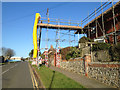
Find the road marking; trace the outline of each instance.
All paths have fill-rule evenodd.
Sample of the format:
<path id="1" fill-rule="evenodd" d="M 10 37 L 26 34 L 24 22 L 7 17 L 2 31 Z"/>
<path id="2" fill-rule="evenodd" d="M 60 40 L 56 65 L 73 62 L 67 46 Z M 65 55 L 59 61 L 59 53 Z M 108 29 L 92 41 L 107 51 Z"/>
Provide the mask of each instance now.
<path id="1" fill-rule="evenodd" d="M 19 64 L 17 64 L 13 66 L 1 73 L 0 75 L 2 75 L 7 72 L 11 69 L 18 65 Z"/>
<path id="2" fill-rule="evenodd" d="M 28 62 L 29 69 L 30 67 L 30 72 L 33 85 L 34 90 L 35 88 L 39 89 L 38 88 L 37 80 L 36 80 L 33 72 L 31 68 L 29 63 Z"/>
<path id="3" fill-rule="evenodd" d="M 31 69 L 29 63 L 28 64 L 30 71 L 30 75 L 32 80 L 33 86 L 33 88 L 35 88 L 34 85 L 34 81 L 32 75 Z"/>
<path id="4" fill-rule="evenodd" d="M 0 67 L 3 67 L 7 65 L 3 65 L 1 66 Z"/>

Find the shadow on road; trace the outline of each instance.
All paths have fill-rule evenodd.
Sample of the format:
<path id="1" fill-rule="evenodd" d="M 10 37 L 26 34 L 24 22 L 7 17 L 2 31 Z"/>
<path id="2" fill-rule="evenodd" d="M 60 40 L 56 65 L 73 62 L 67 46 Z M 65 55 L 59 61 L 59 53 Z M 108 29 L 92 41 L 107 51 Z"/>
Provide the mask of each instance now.
<path id="1" fill-rule="evenodd" d="M 54 79 L 55 73 L 55 71 L 53 71 L 53 74 L 51 82 L 49 88 L 50 89 L 52 85 Z"/>

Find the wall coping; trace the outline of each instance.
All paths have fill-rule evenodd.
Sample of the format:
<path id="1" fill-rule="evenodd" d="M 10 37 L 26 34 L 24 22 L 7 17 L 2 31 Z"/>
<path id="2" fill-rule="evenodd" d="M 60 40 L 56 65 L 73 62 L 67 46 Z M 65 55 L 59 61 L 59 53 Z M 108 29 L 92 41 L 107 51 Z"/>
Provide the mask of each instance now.
<path id="1" fill-rule="evenodd" d="M 120 62 L 92 62 L 90 63 L 88 64 L 119 64 L 120 66 Z"/>
<path id="2" fill-rule="evenodd" d="M 98 63 L 100 64 L 90 64 L 89 62 L 88 66 L 95 67 L 113 67 L 111 68 L 118 67 L 116 68 L 120 67 L 120 64 L 119 63 L 117 64 L 118 63 L 114 64 L 104 64 L 106 63 L 102 64 Z"/>

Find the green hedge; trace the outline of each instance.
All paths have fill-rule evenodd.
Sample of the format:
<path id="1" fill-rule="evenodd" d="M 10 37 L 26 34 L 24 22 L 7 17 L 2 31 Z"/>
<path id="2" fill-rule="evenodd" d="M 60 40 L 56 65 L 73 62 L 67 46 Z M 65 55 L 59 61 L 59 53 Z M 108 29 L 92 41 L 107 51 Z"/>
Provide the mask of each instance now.
<path id="1" fill-rule="evenodd" d="M 70 58 L 74 58 L 82 56 L 81 55 L 82 50 L 78 48 L 74 47 L 71 47 L 69 52 L 68 52 L 66 56 L 66 60 L 69 60 Z"/>
<path id="2" fill-rule="evenodd" d="M 92 51 L 93 51 L 106 50 L 110 50 L 108 49 L 112 46 L 110 44 L 106 43 L 98 43 L 94 45 L 93 44 Z"/>
<path id="3" fill-rule="evenodd" d="M 110 46 L 112 47 L 109 49 L 109 53 L 112 58 L 113 61 L 120 61 L 120 43 L 117 43 L 117 45 Z"/>
<path id="4" fill-rule="evenodd" d="M 93 45 L 92 50 L 93 51 L 106 50 L 110 51 L 109 52 L 109 56 L 110 55 L 112 60 L 115 61 L 120 61 L 120 43 L 117 43 L 117 45 L 113 45 L 106 43 L 98 43 L 95 45 Z"/>
<path id="5" fill-rule="evenodd" d="M 80 39 L 79 38 L 79 43 L 92 42 L 93 42 L 93 40 L 88 38 L 84 36 Z"/>

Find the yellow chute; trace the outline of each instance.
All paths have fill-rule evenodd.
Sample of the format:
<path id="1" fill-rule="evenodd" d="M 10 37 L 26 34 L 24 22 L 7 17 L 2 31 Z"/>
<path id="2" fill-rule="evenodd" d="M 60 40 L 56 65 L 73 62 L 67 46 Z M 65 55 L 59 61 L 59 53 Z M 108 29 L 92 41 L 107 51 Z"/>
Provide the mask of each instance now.
<path id="1" fill-rule="evenodd" d="M 34 21 L 33 34 L 33 41 L 34 47 L 33 58 L 37 58 L 37 45 L 38 47 L 37 42 L 37 25 L 40 18 L 41 17 L 39 13 L 36 13 L 35 22 Z"/>

